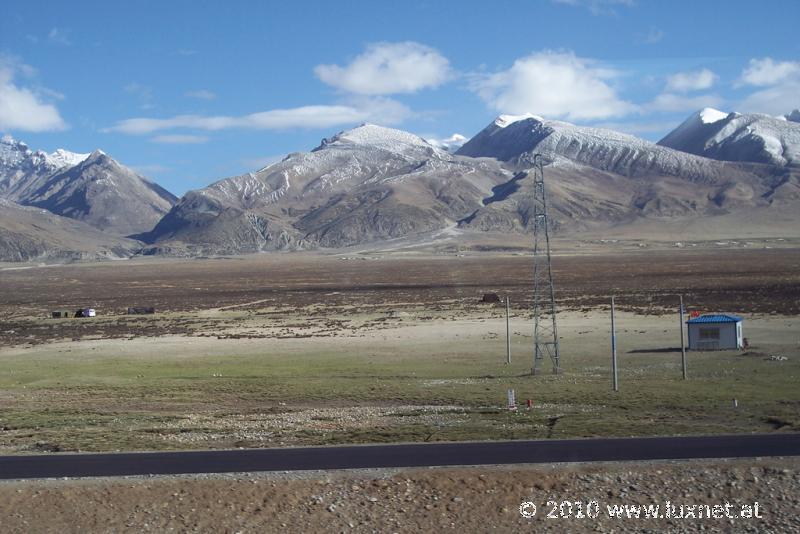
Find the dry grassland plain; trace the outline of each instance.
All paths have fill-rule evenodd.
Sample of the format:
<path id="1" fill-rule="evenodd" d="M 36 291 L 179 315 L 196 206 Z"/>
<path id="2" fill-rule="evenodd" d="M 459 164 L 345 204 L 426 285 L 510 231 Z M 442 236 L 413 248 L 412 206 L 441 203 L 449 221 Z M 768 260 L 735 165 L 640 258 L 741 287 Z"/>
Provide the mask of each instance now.
<path id="1" fill-rule="evenodd" d="M 281 254 L 198 260 L 146 260 L 1 270 L 0 278 L 0 452 L 11 455 L 41 452 L 231 448 L 346 443 L 699 434 L 800 430 L 800 249 L 732 250 L 720 249 L 555 255 L 554 259 L 563 373 L 531 376 L 531 259 L 525 255 Z M 688 310 L 733 312 L 743 316 L 748 351 L 689 352 L 689 380 L 681 381 L 677 295 L 683 294 Z M 616 295 L 621 390 L 615 394 L 610 387 L 609 295 Z M 479 302 L 488 291 L 511 299 L 512 364 L 505 365 L 505 307 Z M 92 319 L 48 319 L 49 310 L 95 307 L 99 315 Z M 506 389 L 515 388 L 518 401 L 532 400 L 533 409 L 505 410 Z M 156 306 L 156 315 L 125 316 L 128 306 Z"/>

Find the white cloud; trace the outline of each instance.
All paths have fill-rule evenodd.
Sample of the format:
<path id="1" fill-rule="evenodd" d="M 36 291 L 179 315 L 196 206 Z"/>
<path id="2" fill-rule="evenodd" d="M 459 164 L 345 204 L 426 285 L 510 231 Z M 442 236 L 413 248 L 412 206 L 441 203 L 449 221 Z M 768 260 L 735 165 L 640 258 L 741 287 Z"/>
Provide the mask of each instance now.
<path id="1" fill-rule="evenodd" d="M 500 113 L 521 114 L 529 112 L 551 118 L 565 118 L 569 120 L 589 120 L 623 116 L 637 110 L 634 105 L 619 98 L 614 88 L 607 82 L 619 76 L 618 72 L 600 67 L 593 60 L 577 57 L 571 52 L 543 51 L 516 60 L 510 69 L 489 75 L 479 75 L 473 80 L 472 89 L 492 108 Z"/>
<path id="2" fill-rule="evenodd" d="M 793 109 L 800 107 L 800 62 L 794 61 L 776 61 L 768 57 L 759 59 L 751 59 L 737 83 L 738 86 L 746 85 L 760 87 L 760 89 L 744 98 L 737 107 L 741 112 L 756 112 L 774 115 L 782 115 Z"/>
<path id="3" fill-rule="evenodd" d="M 706 68 L 696 71 L 679 72 L 667 77 L 667 91 L 685 92 L 703 90 L 708 89 L 716 83 L 718 76 L 711 70 Z"/>
<path id="4" fill-rule="evenodd" d="M 724 104 L 724 100 L 720 97 L 716 95 L 705 95 L 689 96 L 681 94 L 667 93 L 659 94 L 649 105 L 644 106 L 647 111 L 675 112 L 694 111 L 707 107 L 720 107 Z"/>
<path id="5" fill-rule="evenodd" d="M 765 113 L 771 115 L 782 115 L 794 109 L 800 108 L 800 80 L 794 80 L 757 91 L 751 94 L 738 104 L 737 109 L 743 112 L 752 112 Z"/>
<path id="6" fill-rule="evenodd" d="M 463 135 L 456 133 L 446 138 L 440 138 L 433 136 L 423 137 L 429 144 L 447 151 L 455 151 L 468 141 L 468 138 Z"/>
<path id="7" fill-rule="evenodd" d="M 133 118 L 120 121 L 113 126 L 102 130 L 106 132 L 115 132 L 138 135 L 147 134 L 159 131 L 179 129 L 191 129 L 211 131 L 236 128 L 245 129 L 279 130 L 294 128 L 330 128 L 335 126 L 356 124 L 367 121 L 390 125 L 401 122 L 413 114 L 405 105 L 390 99 L 374 98 L 355 100 L 347 104 L 335 105 L 315 105 L 284 109 L 278 109 L 254 113 L 242 116 L 224 116 L 180 115 L 164 119 L 152 118 Z"/>
<path id="8" fill-rule="evenodd" d="M 452 75 L 448 60 L 435 49 L 415 42 L 385 43 L 370 44 L 365 51 L 344 67 L 336 65 L 318 65 L 314 70 L 317 77 L 325 83 L 348 93 L 364 95 L 384 95 L 400 93 L 414 93 L 422 89 L 436 87 L 447 81 Z"/>
<path id="9" fill-rule="evenodd" d="M 637 40 L 646 44 L 654 44 L 660 42 L 664 37 L 666 35 L 664 31 L 655 27 L 651 27 L 646 34 L 636 34 Z"/>
<path id="10" fill-rule="evenodd" d="M 580 7 L 588 9 L 593 15 L 610 14 L 615 14 L 614 6 L 632 7 L 636 4 L 635 0 L 551 0 L 556 4 L 568 5 L 574 7 Z"/>
<path id="11" fill-rule="evenodd" d="M 760 59 L 751 59 L 747 68 L 743 71 L 739 81 L 739 85 L 767 86 L 774 85 L 787 81 L 800 78 L 800 62 L 790 61 L 776 61 L 768 57 Z"/>
<path id="12" fill-rule="evenodd" d="M 213 92 L 205 89 L 200 89 L 202 90 L 189 91 L 185 93 L 185 97 L 194 98 L 202 100 L 211 100 L 215 99 L 217 95 Z"/>
<path id="13" fill-rule="evenodd" d="M 52 43 L 61 45 L 68 46 L 72 44 L 68 36 L 69 30 L 62 29 L 55 27 L 49 31 L 48 36 L 48 41 Z"/>
<path id="14" fill-rule="evenodd" d="M 156 106 L 152 103 L 153 97 L 153 93 L 152 88 L 149 87 L 136 82 L 127 84 L 124 88 L 124 91 L 137 97 L 140 103 L 140 109 L 145 110 L 152 109 Z"/>
<path id="15" fill-rule="evenodd" d="M 0 131 L 10 131 L 17 130 L 33 132 L 64 130 L 67 126 L 56 107 L 45 100 L 47 91 L 21 86 L 15 83 L 15 73 L 20 72 L 24 75 L 33 73 L 33 69 L 10 58 L 0 57 Z"/>
<path id="16" fill-rule="evenodd" d="M 186 134 L 167 134 L 153 137 L 151 141 L 156 143 L 167 144 L 202 144 L 207 142 L 209 138 L 205 136 Z"/>

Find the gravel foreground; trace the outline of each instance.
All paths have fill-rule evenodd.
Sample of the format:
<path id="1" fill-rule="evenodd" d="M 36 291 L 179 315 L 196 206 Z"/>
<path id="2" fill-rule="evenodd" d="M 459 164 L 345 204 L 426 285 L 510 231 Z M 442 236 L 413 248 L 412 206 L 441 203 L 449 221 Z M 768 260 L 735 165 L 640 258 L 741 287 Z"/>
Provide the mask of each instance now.
<path id="1" fill-rule="evenodd" d="M 769 459 L 538 465 L 487 467 L 282 473 L 21 481 L 0 482 L 0 532 L 12 532 L 433 532 L 438 531 L 497 532 L 665 532 L 721 531 L 726 532 L 800 532 L 800 458 L 773 458 Z M 671 518 L 646 518 L 643 509 L 638 517 L 609 517 L 608 506 L 627 505 L 634 516 L 632 505 L 660 505 L 659 514 L 665 514 L 665 500 L 675 507 Z M 523 517 L 520 504 L 532 502 L 537 507 L 533 517 Z M 741 518 L 743 504 L 749 506 L 754 517 Z M 529 504 L 522 509 L 529 516 L 535 511 Z M 729 503 L 728 513 L 737 517 L 725 517 L 724 504 Z"/>

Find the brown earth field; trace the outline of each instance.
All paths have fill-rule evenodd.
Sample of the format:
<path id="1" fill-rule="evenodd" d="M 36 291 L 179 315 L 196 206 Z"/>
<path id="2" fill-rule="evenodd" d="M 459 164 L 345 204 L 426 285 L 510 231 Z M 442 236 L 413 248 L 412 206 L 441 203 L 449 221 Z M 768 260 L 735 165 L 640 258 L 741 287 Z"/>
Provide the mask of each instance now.
<path id="1" fill-rule="evenodd" d="M 0 483 L 0 530 L 7 533 L 158 532 L 352 532 L 356 533 L 395 532 L 759 532 L 787 533 L 800 531 L 800 458 L 774 458 L 769 459 L 502 466 L 392 470 L 338 471 L 280 474 L 245 473 L 209 476 L 52 480 Z"/>
<path id="2" fill-rule="evenodd" d="M 475 254 L 461 256 L 280 254 L 205 260 L 115 262 L 0 270 L 0 449 L 9 453 L 255 447 L 350 443 L 789 431 L 800 429 L 798 310 L 800 306 L 800 249 L 686 250 L 591 254 L 559 254 L 554 257 L 563 373 L 554 377 L 545 361 L 540 376 L 531 377 L 530 257 Z M 747 351 L 693 352 L 689 355 L 690 380 L 681 380 L 677 296 L 682 293 L 689 310 L 734 312 L 744 315 Z M 608 296 L 617 295 L 621 392 L 610 392 Z M 487 291 L 511 297 L 510 342 L 514 361 L 506 366 L 505 306 L 479 302 Z M 99 316 L 85 319 L 49 319 L 48 310 L 94 306 Z M 536 409 L 513 414 L 503 409 L 506 389 L 515 388 L 518 400 L 533 399 Z M 127 306 L 156 306 L 156 315 L 123 315 Z"/>
<path id="3" fill-rule="evenodd" d="M 129 306 L 153 306 L 160 312 L 254 311 L 269 310 L 272 315 L 287 316 L 304 310 L 317 317 L 418 307 L 436 311 L 455 309 L 462 313 L 486 308 L 477 301 L 487 291 L 510 297 L 515 308 L 529 309 L 532 295 L 531 278 L 532 262 L 528 255 L 417 256 L 387 255 L 341 256 L 297 253 L 180 261 L 134 261 L 0 270 L 0 312 L 3 316 L 0 346 L 93 336 L 105 338 L 193 333 L 198 322 L 188 313 L 158 322 L 123 315 Z M 674 308 L 678 294 L 682 294 L 690 310 L 724 310 L 759 314 L 800 315 L 800 249 L 722 250 L 629 251 L 616 254 L 555 255 L 553 264 L 559 310 L 577 310 L 606 305 L 613 293 L 621 309 L 641 313 L 658 313 Z M 31 321 L 47 317 L 51 310 L 71 310 L 93 306 L 106 321 Z"/>
<path id="4" fill-rule="evenodd" d="M 128 450 L 175 450 L 394 442 L 774 432 L 800 431 L 800 249 L 731 250 L 706 248 L 585 254 L 561 253 L 553 257 L 563 372 L 531 376 L 531 258 L 514 254 L 279 254 L 196 260 L 157 259 L 1 269 L 0 278 L 0 454 L 30 454 Z M 468 531 L 681 531 L 790 532 L 798 530 L 798 464 L 796 459 L 735 460 L 266 474 L 9 482 L 0 483 L 0 532 L 273 532 L 404 532 L 458 529 Z M 666 499 L 685 505 L 761 502 L 763 518 L 685 519 L 547 518 L 547 500 L 588 502 L 594 498 L 600 505 L 657 503 Z M 677 300 L 682 293 L 689 311 L 724 311 L 743 315 L 748 351 L 688 352 L 689 380 L 681 380 Z M 616 295 L 620 392 L 610 391 L 609 295 Z M 480 302 L 483 293 L 510 297 L 511 364 L 506 364 L 505 307 Z M 49 311 L 96 307 L 96 319 L 49 319 Z M 507 411 L 504 398 L 511 387 L 520 402 L 532 398 L 533 410 Z M 526 500 L 540 507 L 536 518 L 522 518 L 517 508 Z M 128 306 L 155 306 L 155 315 L 125 316 Z"/>

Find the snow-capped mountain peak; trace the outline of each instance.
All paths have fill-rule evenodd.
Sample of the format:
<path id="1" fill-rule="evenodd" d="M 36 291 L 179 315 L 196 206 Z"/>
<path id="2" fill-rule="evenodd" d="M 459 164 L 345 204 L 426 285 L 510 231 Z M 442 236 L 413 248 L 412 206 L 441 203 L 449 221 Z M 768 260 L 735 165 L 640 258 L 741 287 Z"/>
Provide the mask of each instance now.
<path id="1" fill-rule="evenodd" d="M 9 135 L 4 135 L 0 140 L 0 167 L 15 167 L 31 156 L 31 151 L 24 142 L 18 141 Z"/>
<path id="2" fill-rule="evenodd" d="M 711 124 L 726 118 L 729 114 L 713 108 L 707 107 L 698 112 L 698 116 L 702 123 L 707 124 Z"/>
<path id="3" fill-rule="evenodd" d="M 316 150 L 332 147 L 340 147 L 348 145 L 370 146 L 400 153 L 405 147 L 424 147 L 431 148 L 430 144 L 420 137 L 404 131 L 366 123 L 355 128 L 343 131 L 330 138 L 323 139 L 322 143 Z"/>
<path id="4" fill-rule="evenodd" d="M 692 115 L 660 141 L 659 145 L 682 151 L 715 159 L 730 161 L 745 161 L 783 166 L 788 165 L 796 165 L 800 160 L 800 125 L 791 119 L 792 114 L 782 117 L 776 117 L 755 113 L 733 113 L 727 114 L 708 108 Z"/>
<path id="5" fill-rule="evenodd" d="M 110 158 L 102 151 L 96 150 L 90 154 L 81 154 L 59 149 L 51 154 L 41 150 L 31 151 L 27 145 L 5 135 L 0 141 L 0 197 L 17 203 L 46 209 L 53 213 L 82 221 L 112 234 L 127 235 L 149 230 L 174 203 L 175 197 L 155 184 L 144 179 Z"/>
<path id="6" fill-rule="evenodd" d="M 102 161 L 104 159 L 110 159 L 104 151 L 97 149 L 91 153 L 86 156 L 82 161 L 82 163 L 89 163 L 98 161 Z"/>
<path id="7" fill-rule="evenodd" d="M 784 117 L 787 121 L 800 123 L 800 109 L 794 109 L 793 111 L 788 114 L 787 113 Z"/>
<path id="8" fill-rule="evenodd" d="M 60 148 L 48 155 L 50 161 L 59 167 L 72 166 L 76 165 L 87 159 L 91 155 L 88 153 L 75 153 Z"/>
<path id="9" fill-rule="evenodd" d="M 49 154 L 43 151 L 39 150 L 35 152 L 30 156 L 30 160 L 33 165 L 56 169 L 68 168 L 76 165 L 87 159 L 90 154 L 81 154 L 75 153 L 62 149 L 58 149 L 54 152 Z"/>
<path id="10" fill-rule="evenodd" d="M 60 148 L 49 154 L 41 150 L 33 152 L 24 142 L 15 140 L 11 135 L 4 135 L 0 140 L 0 166 L 8 170 L 13 168 L 28 167 L 45 167 L 53 169 L 59 169 L 74 166 L 88 158 L 90 154 L 83 154 L 71 152 Z"/>
<path id="11" fill-rule="evenodd" d="M 524 113 L 526 114 L 518 115 L 502 114 L 495 119 L 494 124 L 500 128 L 504 128 L 513 123 L 529 119 L 533 119 L 539 122 L 544 122 L 544 119 L 540 116 L 529 113 Z"/>

